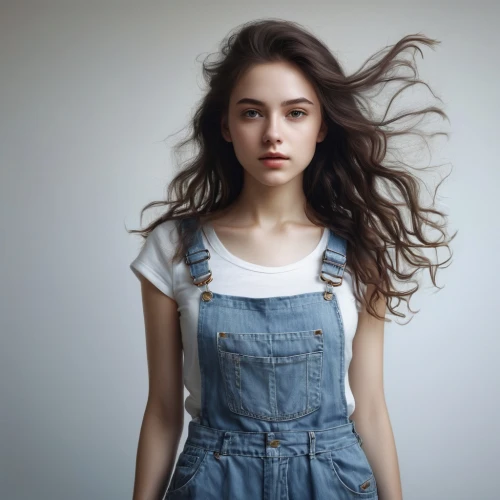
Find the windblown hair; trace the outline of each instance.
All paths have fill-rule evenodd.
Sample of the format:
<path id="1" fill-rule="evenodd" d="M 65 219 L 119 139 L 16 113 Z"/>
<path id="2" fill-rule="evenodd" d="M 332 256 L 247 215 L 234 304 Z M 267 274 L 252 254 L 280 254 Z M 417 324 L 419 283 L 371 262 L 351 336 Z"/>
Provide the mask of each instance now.
<path id="1" fill-rule="evenodd" d="M 145 237 L 162 222 L 194 217 L 196 222 L 190 231 L 179 233 L 179 244 L 173 260 L 183 258 L 196 229 L 207 221 L 214 219 L 235 201 L 243 187 L 243 169 L 236 157 L 232 144 L 224 140 L 221 133 L 221 117 L 228 112 L 229 98 L 234 85 L 247 69 L 256 64 L 285 61 L 296 65 L 315 88 L 328 129 L 326 138 L 317 144 L 313 159 L 304 171 L 303 188 L 307 199 L 306 214 L 313 223 L 330 229 L 347 240 L 347 266 L 353 278 L 353 293 L 370 314 L 382 320 L 375 309 L 375 303 L 382 294 L 391 313 L 400 317 L 407 317 L 396 309 L 403 299 L 409 305 L 410 298 L 419 288 L 418 284 L 409 290 L 398 290 L 395 282 L 407 283 L 421 270 L 428 268 L 434 287 L 436 271 L 451 260 L 450 239 L 446 233 L 446 215 L 435 208 L 435 196 L 443 180 L 436 186 L 431 205 L 426 206 L 421 199 L 421 181 L 402 160 L 389 160 L 389 139 L 415 134 L 425 138 L 426 134 L 411 127 L 396 130 L 392 125 L 409 117 L 423 117 L 427 114 L 437 114 L 444 119 L 449 117 L 439 107 L 431 106 L 401 113 L 391 118 L 386 118 L 394 99 L 405 89 L 421 84 L 430 89 L 418 76 L 414 58 L 417 50 L 424 57 L 418 44 L 432 47 L 440 42 L 418 34 L 406 36 L 392 46 L 388 46 L 373 55 L 353 74 L 347 75 L 325 44 L 297 23 L 276 19 L 265 19 L 246 23 L 222 41 L 218 59 L 212 62 L 205 58 L 202 73 L 209 86 L 193 116 L 191 134 L 174 147 L 176 155 L 188 144 L 195 144 L 199 150 L 176 175 L 168 186 L 167 201 L 151 202 L 142 209 L 141 214 L 150 207 L 170 204 L 169 210 L 143 230 L 130 230 Z M 399 82 L 403 87 L 394 92 L 381 119 L 375 119 L 368 93 L 378 90 L 377 95 L 391 82 Z M 436 252 L 442 245 L 450 251 L 447 261 L 434 263 L 422 251 L 430 248 Z M 438 230 L 440 236 L 434 239 L 425 234 L 427 228 Z M 367 285 L 373 285 L 370 298 L 360 291 Z M 414 54 L 411 60 L 400 57 L 411 48 Z M 409 68 L 411 75 L 398 74 L 398 68 Z M 428 135 L 449 135 L 443 132 Z"/>

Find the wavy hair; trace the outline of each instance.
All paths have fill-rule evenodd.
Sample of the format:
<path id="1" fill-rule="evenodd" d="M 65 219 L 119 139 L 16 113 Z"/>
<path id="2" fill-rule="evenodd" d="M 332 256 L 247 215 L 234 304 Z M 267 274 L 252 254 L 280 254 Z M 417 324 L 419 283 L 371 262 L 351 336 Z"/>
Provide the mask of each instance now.
<path id="1" fill-rule="evenodd" d="M 315 88 L 328 129 L 326 138 L 317 144 L 313 159 L 304 171 L 303 188 L 307 199 L 306 214 L 311 222 L 328 228 L 347 240 L 347 264 L 353 279 L 353 293 L 370 314 L 381 320 L 375 309 L 375 302 L 383 295 L 389 311 L 396 316 L 407 317 L 396 309 L 403 300 L 408 306 L 412 295 L 419 289 L 418 281 L 411 279 L 420 271 L 428 268 L 434 287 L 437 269 L 451 261 L 450 240 L 446 232 L 446 215 L 435 207 L 435 197 L 443 179 L 435 188 L 431 203 L 426 205 L 421 197 L 423 180 L 412 172 L 412 167 L 397 157 L 399 150 L 391 147 L 391 142 L 402 136 L 417 135 L 423 138 L 449 134 L 443 132 L 425 133 L 414 126 L 397 128 L 393 126 L 409 118 L 423 119 L 427 114 L 436 114 L 449 121 L 445 111 L 436 106 L 404 111 L 391 118 L 386 117 L 396 97 L 408 88 L 422 84 L 436 97 L 428 85 L 418 78 L 415 57 L 417 51 L 424 57 L 418 44 L 430 47 L 440 43 L 421 34 L 407 35 L 396 43 L 375 53 L 354 73 L 347 75 L 326 45 L 302 26 L 294 22 L 277 19 L 261 19 L 241 25 L 224 38 L 214 61 L 209 54 L 203 63 L 203 75 L 208 86 L 191 120 L 188 136 L 173 147 L 177 159 L 185 145 L 195 145 L 196 153 L 185 162 L 178 161 L 180 169 L 168 186 L 167 200 L 151 202 L 141 210 L 141 225 L 144 211 L 154 206 L 170 205 L 168 210 L 144 229 L 127 231 L 140 234 L 145 238 L 158 225 L 168 220 L 196 219 L 189 231 L 181 232 L 178 222 L 179 244 L 173 258 L 178 260 L 186 253 L 195 231 L 205 222 L 214 219 L 234 202 L 243 188 L 243 169 L 236 157 L 232 144 L 223 139 L 220 125 L 222 116 L 227 112 L 232 88 L 244 72 L 255 64 L 286 61 L 295 64 Z M 381 118 L 376 118 L 373 108 L 375 99 L 391 82 L 400 85 L 393 92 Z M 436 250 L 445 246 L 450 252 L 450 257 L 443 262 L 433 263 L 423 252 L 428 249 Z M 396 282 L 417 284 L 409 290 L 398 290 Z M 371 297 L 361 293 L 362 287 L 372 285 Z M 430 238 L 427 229 L 438 230 L 438 237 Z M 412 51 L 412 58 L 408 60 L 403 55 Z"/>

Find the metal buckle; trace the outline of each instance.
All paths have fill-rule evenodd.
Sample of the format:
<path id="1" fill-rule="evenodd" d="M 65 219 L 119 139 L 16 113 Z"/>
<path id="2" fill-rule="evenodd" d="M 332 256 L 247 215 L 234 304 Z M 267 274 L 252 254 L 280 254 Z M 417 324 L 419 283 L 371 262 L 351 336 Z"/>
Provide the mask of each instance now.
<path id="1" fill-rule="evenodd" d="M 326 248 L 323 254 L 323 262 L 329 263 L 334 265 L 342 269 L 342 276 L 335 276 L 340 280 L 337 282 L 327 278 L 323 277 L 324 273 L 322 271 L 320 274 L 320 278 L 332 286 L 338 286 L 342 285 L 343 275 L 346 265 L 346 261 L 342 264 L 327 259 L 327 250 L 343 257 L 345 257 L 345 255 L 336 251 Z"/>
<path id="2" fill-rule="evenodd" d="M 209 277 L 203 281 L 199 283 L 195 283 L 194 280 L 195 277 L 191 275 L 191 276 L 193 279 L 193 283 L 197 286 L 199 287 L 209 283 L 212 282 L 213 278 L 212 277 L 212 273 L 210 269 L 209 273 Z"/>
<path id="3" fill-rule="evenodd" d="M 186 253 L 185 256 L 185 263 L 189 265 L 192 265 L 210 259 L 210 254 L 208 249 L 203 249 L 194 252 L 190 254 Z M 201 252 L 206 252 L 208 255 L 205 257 L 193 262 L 189 262 L 188 259 L 190 256 Z"/>
<path id="4" fill-rule="evenodd" d="M 343 264 L 338 264 L 337 262 L 328 260 L 326 257 L 328 251 L 332 252 L 345 258 L 345 255 L 341 253 L 328 248 L 326 248 L 323 254 L 323 262 L 325 262 L 336 265 L 339 267 L 345 268 L 346 263 L 345 261 Z"/>
<path id="5" fill-rule="evenodd" d="M 321 280 L 325 281 L 326 282 L 332 286 L 340 286 L 342 283 L 343 277 L 336 277 L 340 279 L 339 280 L 338 282 L 330 281 L 332 280 L 323 277 L 324 272 L 321 272 L 320 276 Z"/>

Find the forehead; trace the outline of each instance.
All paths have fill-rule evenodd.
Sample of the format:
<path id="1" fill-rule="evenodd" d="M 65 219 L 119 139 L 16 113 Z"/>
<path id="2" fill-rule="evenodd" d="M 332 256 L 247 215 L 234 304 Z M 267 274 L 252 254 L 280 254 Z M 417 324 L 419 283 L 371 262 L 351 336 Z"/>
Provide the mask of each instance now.
<path id="1" fill-rule="evenodd" d="M 237 81 L 232 91 L 229 104 L 234 105 L 239 100 L 243 98 L 257 99 L 267 104 L 278 104 L 283 101 L 300 97 L 304 97 L 312 101 L 316 106 L 318 100 L 313 86 L 306 77 L 300 68 L 288 62 L 274 62 L 270 63 L 255 64 L 245 71 L 243 75 Z"/>

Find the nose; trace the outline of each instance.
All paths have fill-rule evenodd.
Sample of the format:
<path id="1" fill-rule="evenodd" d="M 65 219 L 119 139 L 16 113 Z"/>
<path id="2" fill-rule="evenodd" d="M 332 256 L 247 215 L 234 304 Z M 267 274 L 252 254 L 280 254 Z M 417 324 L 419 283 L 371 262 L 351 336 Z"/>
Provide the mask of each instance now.
<path id="1" fill-rule="evenodd" d="M 264 143 L 269 143 L 267 142 L 276 143 L 274 142 L 281 143 L 282 141 L 282 137 L 278 122 L 279 122 L 279 117 L 270 117 L 268 121 L 263 135 L 263 139 Z"/>

